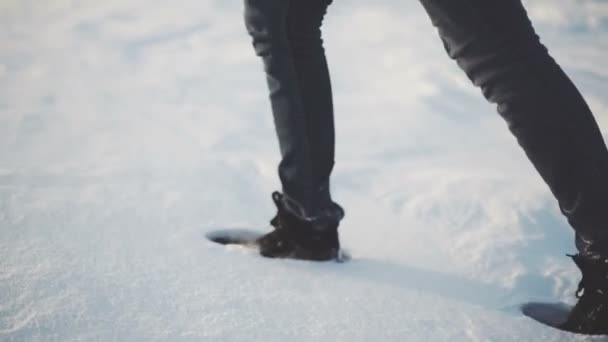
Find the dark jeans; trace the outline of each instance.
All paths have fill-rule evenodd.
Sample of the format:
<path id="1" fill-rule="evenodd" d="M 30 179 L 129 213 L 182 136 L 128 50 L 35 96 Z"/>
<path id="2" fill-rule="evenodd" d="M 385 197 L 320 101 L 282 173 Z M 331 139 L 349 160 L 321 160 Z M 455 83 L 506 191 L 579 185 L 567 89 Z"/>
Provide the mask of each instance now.
<path id="1" fill-rule="evenodd" d="M 575 230 L 577 247 L 584 256 L 608 256 L 608 151 L 592 114 L 579 92 L 540 42 L 520 0 L 420 0 L 438 31 L 446 50 L 476 86 L 480 87 L 487 100 L 497 104 L 499 113 L 506 121 L 510 130 L 558 201 L 561 210 Z M 328 0 L 246 0 L 246 20 L 256 51 L 264 60 L 271 93 L 271 101 L 283 157 L 279 170 L 285 192 L 304 207 L 329 200 L 329 177 L 333 164 L 333 117 L 328 73 L 322 46 L 320 27 Z"/>
<path id="2" fill-rule="evenodd" d="M 253 40 L 253 45 L 257 55 L 263 58 L 270 94 L 271 104 L 282 157 L 279 167 L 279 175 L 288 205 L 301 216 L 309 218 L 323 215 L 335 207 L 330 197 L 329 182 L 334 162 L 334 146 L 335 142 L 332 94 L 330 78 L 321 37 L 321 26 L 327 7 L 332 0 L 245 0 L 245 18 L 247 29 Z"/>

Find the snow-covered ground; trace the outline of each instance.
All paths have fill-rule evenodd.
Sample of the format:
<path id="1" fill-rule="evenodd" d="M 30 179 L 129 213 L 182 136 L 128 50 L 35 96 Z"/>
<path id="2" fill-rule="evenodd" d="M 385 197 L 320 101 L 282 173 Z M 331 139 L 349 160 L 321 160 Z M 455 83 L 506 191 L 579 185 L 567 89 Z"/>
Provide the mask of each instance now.
<path id="1" fill-rule="evenodd" d="M 494 110 L 446 55 L 418 1 L 334 1 L 326 21 L 325 34 L 335 91 L 338 143 L 333 195 L 348 211 L 340 229 L 343 242 L 355 259 L 345 264 L 266 260 L 242 250 L 210 244 L 204 234 L 215 229 L 234 227 L 265 230 L 274 210 L 269 192 L 279 187 L 275 171 L 278 153 L 260 61 L 254 56 L 242 22 L 242 2 L 219 0 L 4 0 L 0 4 L 0 341 L 553 341 L 592 340 L 547 329 L 522 316 L 516 307 L 529 300 L 571 301 L 580 275 L 564 253 L 573 252 L 572 234 L 550 194 Z M 530 13 L 544 41 L 583 92 L 605 132 L 608 128 L 608 2 L 601 0 L 527 0 Z"/>

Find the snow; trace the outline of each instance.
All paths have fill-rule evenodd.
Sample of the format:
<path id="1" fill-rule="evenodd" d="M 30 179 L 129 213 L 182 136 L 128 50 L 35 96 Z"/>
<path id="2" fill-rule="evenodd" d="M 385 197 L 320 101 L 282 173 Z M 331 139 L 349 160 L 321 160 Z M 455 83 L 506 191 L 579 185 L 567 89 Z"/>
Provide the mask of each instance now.
<path id="1" fill-rule="evenodd" d="M 581 341 L 594 339 L 557 332 L 537 324 L 519 314 L 518 305 L 530 300 L 571 301 L 580 275 L 564 254 L 573 252 L 572 233 L 549 193 L 494 110 L 446 55 L 420 5 L 415 1 L 334 1 L 326 20 L 325 33 L 335 92 L 338 143 L 333 195 L 348 211 L 341 227 L 342 244 L 353 254 L 353 261 L 343 264 L 261 259 L 246 250 L 213 245 L 204 238 L 209 231 L 225 228 L 266 229 L 274 210 L 269 193 L 278 187 L 276 168 L 278 153 L 260 61 L 254 56 L 242 22 L 242 3 L 217 0 L 131 1 L 9 0 L 0 3 L 0 330 L 0 341 Z M 585 95 L 604 131 L 608 128 L 608 66 L 604 60 L 608 49 L 608 3 L 601 0 L 527 0 L 530 13 L 543 40 Z"/>

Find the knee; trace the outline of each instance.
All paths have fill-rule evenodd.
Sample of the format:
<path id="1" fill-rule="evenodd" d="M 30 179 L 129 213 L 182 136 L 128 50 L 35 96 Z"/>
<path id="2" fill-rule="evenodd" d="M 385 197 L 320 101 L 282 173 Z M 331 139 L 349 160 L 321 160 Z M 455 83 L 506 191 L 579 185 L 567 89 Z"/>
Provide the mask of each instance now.
<path id="1" fill-rule="evenodd" d="M 284 16 L 279 12 L 275 13 L 261 7 L 249 5 L 249 0 L 246 4 L 244 20 L 247 31 L 252 39 L 252 43 L 255 51 L 258 56 L 263 57 L 268 55 L 275 51 L 284 50 L 288 48 L 287 28 Z"/>
<path id="2" fill-rule="evenodd" d="M 322 48 L 323 42 L 321 29 L 323 21 L 328 5 L 327 0 L 322 1 L 302 2 L 294 1 L 292 11 L 297 14 L 290 17 L 287 26 L 287 34 L 290 45 L 294 53 L 305 53 L 309 51 L 316 51 Z"/>
<path id="3" fill-rule="evenodd" d="M 513 36 L 502 39 L 487 39 L 487 37 L 477 37 L 459 45 L 444 42 L 448 53 L 457 63 L 471 81 L 482 90 L 485 98 L 489 101 L 495 103 L 500 103 L 510 98 L 535 92 L 539 89 L 546 86 L 543 82 L 544 77 L 548 72 L 549 68 L 553 68 L 555 62 L 550 56 L 546 48 L 540 41 L 536 34 L 531 34 L 524 36 Z"/>
<path id="4" fill-rule="evenodd" d="M 500 17 L 496 11 L 484 9 L 483 13 L 472 16 L 470 21 L 462 22 L 458 21 L 458 25 L 440 27 L 440 34 L 447 54 L 454 59 L 470 80 L 483 91 L 484 96 L 491 102 L 500 103 L 509 98 L 516 96 L 522 96 L 545 86 L 543 79 L 556 65 L 533 28 L 522 7 L 515 7 L 504 5 L 506 9 L 502 12 L 508 13 L 504 18 Z"/>

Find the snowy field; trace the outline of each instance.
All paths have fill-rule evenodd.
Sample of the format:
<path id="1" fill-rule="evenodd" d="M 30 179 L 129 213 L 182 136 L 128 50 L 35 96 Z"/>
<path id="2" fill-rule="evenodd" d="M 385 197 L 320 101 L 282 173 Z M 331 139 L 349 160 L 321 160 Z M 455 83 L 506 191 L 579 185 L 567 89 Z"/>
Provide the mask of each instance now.
<path id="1" fill-rule="evenodd" d="M 528 300 L 571 301 L 580 275 L 565 253 L 573 253 L 572 232 L 558 212 L 556 203 L 494 110 L 446 55 L 419 2 L 402 0 L 335 0 L 326 19 L 325 36 L 334 85 L 338 142 L 333 194 L 348 212 L 341 226 L 342 243 L 355 258 L 346 264 L 266 260 L 239 249 L 210 244 L 204 234 L 219 228 L 239 227 L 266 231 L 274 209 L 269 193 L 279 187 L 276 174 L 278 152 L 260 60 L 255 57 L 244 28 L 241 2 L 220 0 L 4 0 L 0 2 L 0 341 L 585 341 L 594 339 L 562 333 L 538 325 L 520 314 L 517 307 Z M 605 133 L 608 129 L 608 3 L 604 0 L 529 0 L 525 2 L 544 42 L 583 92 Z"/>

